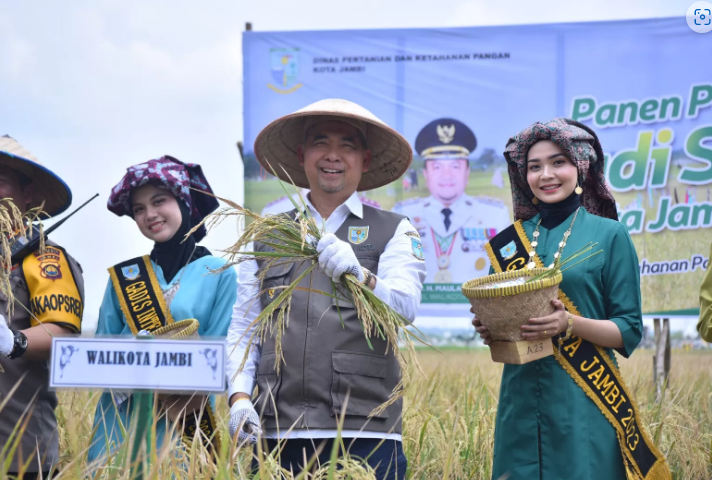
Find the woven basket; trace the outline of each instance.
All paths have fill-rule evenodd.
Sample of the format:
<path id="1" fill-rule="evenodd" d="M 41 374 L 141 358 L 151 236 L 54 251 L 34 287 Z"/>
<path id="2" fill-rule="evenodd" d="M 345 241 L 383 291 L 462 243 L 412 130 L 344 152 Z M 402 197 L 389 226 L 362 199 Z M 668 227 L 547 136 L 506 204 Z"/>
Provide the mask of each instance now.
<path id="1" fill-rule="evenodd" d="M 166 325 L 157 329 L 152 332 L 150 332 L 153 337 L 160 337 L 172 339 L 178 339 L 190 337 L 197 332 L 199 325 L 198 319 L 187 319 Z"/>
<path id="2" fill-rule="evenodd" d="M 550 301 L 558 297 L 558 287 L 563 275 L 559 271 L 552 277 L 514 286 L 487 288 L 488 285 L 514 279 L 525 276 L 535 276 L 548 270 L 543 268 L 536 268 L 529 270 L 516 270 L 498 273 L 468 281 L 462 285 L 462 292 L 469 300 L 477 317 L 490 333 L 492 340 L 516 342 L 523 340 L 521 326 L 527 324 L 530 318 L 542 317 L 553 313 L 555 309 Z"/>

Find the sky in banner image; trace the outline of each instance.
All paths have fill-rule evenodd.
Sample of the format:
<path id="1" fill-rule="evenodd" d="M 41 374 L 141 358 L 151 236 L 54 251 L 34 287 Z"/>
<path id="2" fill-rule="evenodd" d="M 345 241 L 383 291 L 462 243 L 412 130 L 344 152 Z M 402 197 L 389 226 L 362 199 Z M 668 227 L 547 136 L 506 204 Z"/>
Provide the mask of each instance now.
<path id="1" fill-rule="evenodd" d="M 502 152 L 508 138 L 535 121 L 566 115 L 585 123 L 598 131 L 607 160 L 607 180 L 617 200 L 621 218 L 633 238 L 639 255 L 645 313 L 667 312 L 695 315 L 699 286 L 708 261 L 712 210 L 712 64 L 699 61 L 712 51 L 712 38 L 691 31 L 683 16 L 663 19 L 521 26 L 432 29 L 289 32 L 245 32 L 243 37 L 245 105 L 246 205 L 253 210 L 268 212 L 291 209 L 289 201 L 279 198 L 281 187 L 257 165 L 250 147 L 261 128 L 276 118 L 322 98 L 339 97 L 359 103 L 402 133 L 415 149 L 413 168 L 401 179 L 377 190 L 363 193 L 363 201 L 407 215 L 421 234 L 428 271 L 420 314 L 465 317 L 470 305 L 459 293 L 462 282 L 488 273 L 490 263 L 482 245 L 511 222 L 511 193 Z"/>
<path id="2" fill-rule="evenodd" d="M 271 2 L 213 1 L 208 6 L 189 1 L 81 0 L 67 4 L 40 2 L 5 2 L 0 10 L 0 135 L 10 134 L 72 187 L 75 207 L 98 191 L 100 197 L 51 236 L 82 264 L 86 283 L 84 333 L 93 333 L 110 265 L 150 252 L 151 245 L 128 218 L 117 218 L 104 208 L 108 193 L 129 165 L 168 154 L 187 162 L 200 163 L 217 194 L 243 202 L 243 168 L 235 143 L 242 140 L 249 151 L 256 132 L 267 122 L 327 94 L 362 100 L 372 111 L 404 133 L 413 145 L 424 126 L 442 117 L 460 121 L 476 136 L 465 195 L 490 197 L 488 208 L 508 207 L 506 171 L 498 170 L 505 138 L 530 122 L 571 109 L 573 97 L 595 97 L 596 105 L 679 94 L 688 106 L 690 84 L 709 67 L 678 44 L 651 46 L 643 63 L 656 69 L 636 74 L 630 59 L 613 61 L 615 55 L 624 57 L 622 31 L 599 37 L 583 38 L 585 51 L 571 60 L 574 51 L 563 47 L 554 36 L 522 26 L 509 30 L 451 29 L 459 27 L 601 21 L 669 17 L 683 18 L 690 2 L 677 0 L 592 1 L 581 4 L 560 0 L 544 2 L 494 2 L 454 0 L 444 4 L 427 0 L 365 0 L 356 8 L 335 11 L 331 0 L 282 1 L 277 12 Z M 637 131 L 645 127 L 674 129 L 673 150 L 679 151 L 693 123 L 684 116 L 677 122 L 603 127 L 610 152 L 636 147 Z M 368 195 L 386 209 L 410 197 L 430 197 L 420 158 L 404 182 Z M 265 32 L 293 32 L 268 34 L 277 41 L 258 51 L 243 50 L 244 23 L 252 22 L 256 39 Z M 225 224 L 202 243 L 215 252 L 234 242 L 234 227 Z M 399 49 L 418 55 L 471 55 L 469 60 L 395 62 Z M 318 57 L 356 57 L 366 55 L 392 55 L 391 62 L 307 63 Z M 274 77 L 283 59 L 270 54 L 269 49 L 303 48 L 298 67 L 287 61 L 284 76 Z M 474 269 L 481 236 L 497 226 L 459 226 L 466 231 Z M 653 241 L 673 232 L 668 229 L 646 241 L 648 262 L 686 258 L 688 254 L 663 255 Z M 249 199 L 263 206 L 282 196 L 274 182 L 262 182 L 260 191 Z M 397 37 L 383 29 L 428 29 L 425 38 Z M 339 36 L 332 31 L 370 29 L 357 46 L 349 35 Z M 668 182 L 673 199 L 680 166 L 673 162 Z M 629 207 L 637 193 L 648 194 L 646 189 L 622 193 L 621 208 Z M 642 40 L 633 45 L 644 46 L 660 34 L 637 29 Z M 312 72 L 315 67 L 352 67 L 349 73 Z M 508 53 L 510 58 L 474 58 L 474 54 Z M 568 55 L 562 66 L 577 70 L 558 77 L 561 55 Z M 317 44 L 314 31 L 321 31 L 331 40 Z M 587 60 L 606 63 L 606 69 L 586 67 Z M 708 109 L 701 108 L 698 119 L 710 123 Z M 279 94 L 266 85 L 285 90 L 301 85 L 290 94 Z M 647 206 L 646 221 L 651 220 L 659 208 Z M 697 186 L 696 200 L 705 198 L 706 187 Z M 452 247 L 463 253 L 461 233 Z M 243 72 L 243 60 L 259 63 Z M 678 36 L 678 26 L 669 26 L 671 38 Z M 256 179 L 248 162 L 245 169 L 250 179 Z M 577 74 L 577 82 L 569 85 L 569 76 Z M 557 86 L 564 80 L 564 98 Z M 243 83 L 254 89 L 243 93 Z M 243 111 L 250 114 L 243 126 Z M 388 103 L 403 105 L 400 111 Z M 308 42 L 300 47 L 298 37 Z"/>

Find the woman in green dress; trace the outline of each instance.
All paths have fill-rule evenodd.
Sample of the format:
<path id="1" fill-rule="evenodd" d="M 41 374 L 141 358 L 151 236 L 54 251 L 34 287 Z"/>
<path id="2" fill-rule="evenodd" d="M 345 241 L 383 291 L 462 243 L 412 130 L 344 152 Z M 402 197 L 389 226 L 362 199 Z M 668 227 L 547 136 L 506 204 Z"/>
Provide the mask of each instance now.
<path id="1" fill-rule="evenodd" d="M 561 301 L 554 300 L 555 313 L 542 318 L 532 318 L 522 329 L 526 340 L 547 339 L 569 333 L 604 348 L 610 356 L 613 350 L 628 358 L 641 341 L 642 323 L 640 284 L 637 253 L 625 226 L 618 222 L 615 201 L 604 180 L 604 157 L 596 134 L 584 125 L 569 119 L 555 119 L 546 123 L 535 123 L 509 140 L 505 153 L 513 194 L 514 218 L 522 221 L 523 229 L 541 261 L 547 266 L 553 263 L 557 252 L 564 258 L 591 242 L 598 242 L 594 250 L 602 252 L 566 271 L 560 286 L 581 314 L 569 315 Z M 557 480 L 626 480 L 626 471 L 616 431 L 598 407 L 552 355 L 524 365 L 504 365 L 495 432 L 493 478 Z M 473 324 L 487 345 L 491 341 L 488 330 L 475 317 Z M 560 252 L 560 242 L 566 243 Z"/>

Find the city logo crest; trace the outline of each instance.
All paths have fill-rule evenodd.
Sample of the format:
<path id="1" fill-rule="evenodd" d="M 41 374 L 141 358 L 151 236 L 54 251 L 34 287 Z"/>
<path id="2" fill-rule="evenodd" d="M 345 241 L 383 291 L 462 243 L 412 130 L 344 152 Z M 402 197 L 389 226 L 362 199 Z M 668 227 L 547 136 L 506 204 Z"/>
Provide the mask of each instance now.
<path id="1" fill-rule="evenodd" d="M 270 50 L 270 61 L 272 78 L 276 84 L 269 83 L 267 86 L 274 91 L 281 94 L 290 94 L 304 85 L 298 82 L 299 68 L 299 48 L 274 48 Z"/>
<path id="2" fill-rule="evenodd" d="M 363 227 L 349 227 L 348 236 L 349 241 L 354 244 L 360 244 L 364 242 L 368 238 L 369 226 L 365 226 Z"/>
<path id="3" fill-rule="evenodd" d="M 122 274 L 126 280 L 131 281 L 137 279 L 140 275 L 139 268 L 137 264 L 133 264 L 121 268 Z"/>

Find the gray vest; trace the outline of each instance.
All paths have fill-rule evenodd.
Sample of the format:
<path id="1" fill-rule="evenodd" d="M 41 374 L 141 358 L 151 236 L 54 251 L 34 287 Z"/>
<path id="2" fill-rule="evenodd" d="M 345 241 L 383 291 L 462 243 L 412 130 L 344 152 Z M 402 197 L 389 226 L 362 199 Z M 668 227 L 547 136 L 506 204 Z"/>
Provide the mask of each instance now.
<path id="1" fill-rule="evenodd" d="M 278 375 L 275 366 L 275 337 L 267 337 L 261 347 L 261 357 L 257 373 L 258 394 L 254 403 L 266 429 L 337 429 L 342 413 L 344 417 L 342 429 L 390 433 L 401 433 L 402 400 L 397 401 L 377 417 L 367 418 L 371 411 L 386 401 L 401 377 L 399 365 L 392 351 L 387 351 L 385 340 L 378 337 L 372 338 L 373 351 L 369 348 L 353 304 L 345 300 L 339 302 L 340 316 L 334 299 L 326 295 L 295 289 L 289 314 L 288 325 L 283 335 L 282 344 L 284 359 Z M 349 242 L 362 266 L 377 275 L 380 256 L 393 236 L 403 216 L 364 205 L 362 220 L 351 213 L 335 234 L 340 240 L 349 241 L 349 227 L 368 227 L 368 238 L 361 243 Z M 265 274 L 261 299 L 263 308 L 277 297 L 279 290 L 269 290 L 275 287 L 289 284 L 310 265 L 306 262 L 271 267 Z M 301 287 L 332 293 L 330 278 L 318 267 L 300 283 Z M 256 243 L 256 250 L 267 251 L 272 248 Z M 267 261 L 259 261 L 262 267 Z"/>
<path id="2" fill-rule="evenodd" d="M 5 400 L 16 383 L 21 382 L 16 390 L 8 400 L 0 415 L 0 448 L 6 444 L 16 425 L 21 419 L 26 410 L 31 411 L 30 418 L 19 445 L 12 460 L 9 471 L 18 472 L 18 459 L 21 455 L 23 462 L 32 458 L 28 468 L 28 472 L 46 471 L 57 464 L 59 444 L 55 412 L 58 402 L 56 393 L 48 389 L 49 379 L 49 361 L 37 361 L 22 357 L 12 360 L 1 357 L 0 363 L 5 372 L 0 374 L 0 402 Z M 14 313 L 10 322 L 13 328 L 23 330 L 31 327 L 31 319 L 29 314 L 20 304 L 30 307 L 30 294 L 21 262 L 12 272 L 10 280 L 15 298 Z M 66 257 L 69 264 L 83 304 L 84 300 L 84 288 L 81 266 L 65 252 Z M 0 314 L 6 315 L 8 299 L 0 293 Z M 37 448 L 42 462 L 39 466 Z M 48 240 L 47 245 L 57 246 Z"/>

